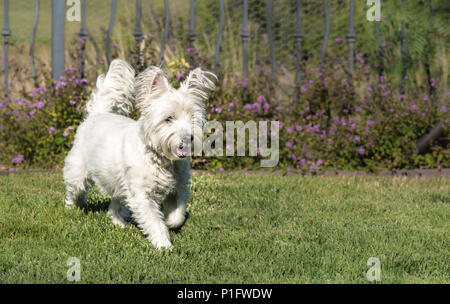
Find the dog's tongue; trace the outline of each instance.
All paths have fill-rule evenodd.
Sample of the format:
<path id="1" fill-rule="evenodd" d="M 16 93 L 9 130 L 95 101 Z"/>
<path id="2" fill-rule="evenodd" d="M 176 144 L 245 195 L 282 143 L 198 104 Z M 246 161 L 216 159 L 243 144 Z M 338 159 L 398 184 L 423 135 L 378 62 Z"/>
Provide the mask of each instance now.
<path id="1" fill-rule="evenodd" d="M 187 154 L 187 152 L 182 150 L 178 150 L 177 152 L 178 156 L 183 156 L 184 158 Z"/>

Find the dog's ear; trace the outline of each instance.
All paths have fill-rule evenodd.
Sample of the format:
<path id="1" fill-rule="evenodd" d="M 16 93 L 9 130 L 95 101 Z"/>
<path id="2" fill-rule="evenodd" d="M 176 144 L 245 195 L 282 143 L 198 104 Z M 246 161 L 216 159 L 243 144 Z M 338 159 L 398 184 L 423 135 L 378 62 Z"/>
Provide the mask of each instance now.
<path id="1" fill-rule="evenodd" d="M 217 76 L 211 72 L 201 70 L 201 68 L 197 68 L 192 70 L 185 81 L 181 84 L 180 88 L 190 94 L 204 101 L 208 98 L 211 92 L 215 90 L 215 85 L 213 81 L 217 81 Z"/>
<path id="2" fill-rule="evenodd" d="M 157 98 L 164 94 L 169 90 L 170 86 L 166 77 L 161 69 L 152 65 L 142 72 L 137 76 L 135 84 L 136 94 L 136 102 L 138 106 L 147 100 Z"/>

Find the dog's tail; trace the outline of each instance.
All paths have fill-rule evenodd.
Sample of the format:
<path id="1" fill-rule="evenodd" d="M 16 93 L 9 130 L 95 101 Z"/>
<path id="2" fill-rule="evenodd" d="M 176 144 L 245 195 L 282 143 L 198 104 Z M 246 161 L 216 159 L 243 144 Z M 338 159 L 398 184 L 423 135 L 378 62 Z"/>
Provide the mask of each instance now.
<path id="1" fill-rule="evenodd" d="M 135 71 L 126 61 L 119 59 L 114 59 L 111 63 L 106 76 L 103 74 L 98 76 L 96 86 L 86 107 L 88 115 L 94 113 L 114 113 L 127 116 L 129 115 L 133 108 L 135 91 L 134 86 Z"/>

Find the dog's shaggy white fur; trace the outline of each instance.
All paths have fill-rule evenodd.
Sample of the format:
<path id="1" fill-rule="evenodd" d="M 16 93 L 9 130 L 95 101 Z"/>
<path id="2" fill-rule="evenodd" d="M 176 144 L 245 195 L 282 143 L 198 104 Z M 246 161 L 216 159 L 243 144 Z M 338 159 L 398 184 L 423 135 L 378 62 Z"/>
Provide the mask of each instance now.
<path id="1" fill-rule="evenodd" d="M 65 203 L 68 208 L 84 206 L 86 199 L 86 193 L 90 186 L 96 185 L 101 191 L 112 197 L 108 212 L 114 224 L 124 226 L 131 216 L 150 241 L 158 248 L 172 248 L 168 229 L 180 227 L 185 222 L 185 214 L 189 193 L 190 172 L 189 153 L 194 130 L 202 127 L 205 121 L 205 107 L 204 102 L 215 87 L 211 80 L 215 75 L 198 68 L 192 71 L 178 89 L 174 89 L 169 83 L 161 69 L 154 67 L 149 67 L 135 78 L 135 72 L 127 62 L 116 59 L 111 64 L 106 76 L 102 75 L 98 77 L 96 89 L 87 105 L 87 116 L 77 131 L 73 147 L 66 157 L 63 171 L 67 194 Z M 140 118 L 136 121 L 127 117 L 133 107 L 134 101 L 141 114 Z"/>

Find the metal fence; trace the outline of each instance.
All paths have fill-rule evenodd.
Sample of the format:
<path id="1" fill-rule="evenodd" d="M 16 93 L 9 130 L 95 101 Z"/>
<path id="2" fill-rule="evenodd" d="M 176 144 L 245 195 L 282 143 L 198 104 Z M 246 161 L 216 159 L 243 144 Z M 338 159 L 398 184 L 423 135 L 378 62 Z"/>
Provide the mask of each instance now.
<path id="1" fill-rule="evenodd" d="M 212 59 L 210 68 L 217 73 L 239 73 L 243 79 L 250 78 L 249 67 L 257 74 L 260 67 L 267 67 L 271 86 L 283 69 L 291 71 L 294 76 L 293 85 L 296 89 L 296 101 L 300 101 L 303 70 L 306 62 L 314 60 L 323 68 L 332 39 L 345 39 L 345 44 L 332 52 L 341 52 L 347 63 L 348 78 L 352 78 L 354 72 L 355 50 L 362 49 L 357 32 L 356 26 L 373 27 L 372 45 L 377 49 L 374 56 L 378 62 L 379 75 L 385 74 L 385 59 L 384 48 L 386 44 L 383 37 L 382 21 L 369 22 L 366 18 L 366 1 L 342 0 L 173 0 L 162 0 L 146 1 L 136 0 L 127 2 L 128 6 L 134 5 L 135 11 L 133 32 L 129 27 L 129 35 L 134 38 L 136 49 L 136 62 L 139 67 L 144 65 L 143 55 L 140 46 L 144 36 L 142 24 L 160 41 L 159 54 L 159 61 L 152 64 L 163 64 L 168 46 L 174 43 L 181 43 L 185 49 L 193 49 L 197 43 L 208 49 Z M 63 0 L 52 0 L 52 76 L 57 79 L 64 73 L 65 51 L 65 30 L 67 3 Z M 81 60 L 80 73 L 85 77 L 86 45 L 93 34 L 87 28 L 89 5 L 94 2 L 83 0 L 72 0 L 71 3 L 80 2 L 81 14 L 79 37 L 82 44 L 80 56 Z M 112 60 L 111 49 L 113 31 L 118 18 L 117 0 L 102 1 L 109 9 L 109 23 L 101 38 L 104 42 L 104 55 L 108 63 Z M 4 40 L 4 95 L 8 97 L 8 42 L 11 35 L 9 24 L 9 0 L 4 0 L 4 27 L 2 33 Z M 40 0 L 35 0 L 34 6 L 35 10 L 33 28 L 31 32 L 29 52 L 31 69 L 34 78 L 37 83 L 36 70 L 34 66 L 34 47 L 37 27 L 39 22 L 39 8 Z M 232 53 L 238 54 L 237 60 L 242 64 L 240 72 L 223 65 L 224 59 Z M 401 23 L 400 33 L 401 61 L 405 61 L 407 40 L 404 30 L 405 24 Z M 403 93 L 405 84 L 406 64 L 402 63 L 400 90 Z M 429 9 L 430 25 L 435 8 L 432 0 L 423 5 Z M 401 0 L 401 8 L 406 9 L 406 0 Z M 428 81 L 432 78 L 427 65 Z"/>

